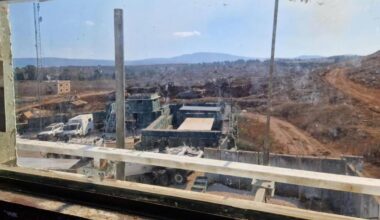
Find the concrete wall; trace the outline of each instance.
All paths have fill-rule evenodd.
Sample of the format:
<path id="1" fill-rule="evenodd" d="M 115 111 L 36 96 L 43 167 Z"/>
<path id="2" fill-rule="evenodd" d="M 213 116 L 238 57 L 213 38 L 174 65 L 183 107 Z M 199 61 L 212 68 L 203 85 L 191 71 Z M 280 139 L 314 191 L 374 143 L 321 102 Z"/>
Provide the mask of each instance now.
<path id="1" fill-rule="evenodd" d="M 160 106 L 159 99 L 146 99 L 142 100 L 132 99 L 127 99 L 126 101 L 127 111 L 131 113 L 142 113 L 155 112 L 160 111 Z"/>
<path id="2" fill-rule="evenodd" d="M 214 147 L 218 146 L 221 135 L 221 131 L 181 131 L 173 129 L 173 123 L 174 119 L 173 115 L 169 115 L 170 112 L 168 106 L 163 113 L 164 114 L 159 117 L 146 128 L 142 130 L 141 141 L 141 148 L 148 148 L 157 147 L 157 145 L 167 145 L 171 147 L 176 147 L 185 144 L 192 146 L 203 147 Z"/>
<path id="3" fill-rule="evenodd" d="M 203 147 L 215 147 L 218 145 L 220 136 L 221 136 L 221 131 L 185 131 L 158 129 L 151 129 L 153 130 L 143 129 L 141 137 L 141 145 L 144 147 L 155 147 L 159 143 L 167 145 L 171 147 L 175 147 L 180 146 L 184 144 L 192 146 Z"/>
<path id="4" fill-rule="evenodd" d="M 147 127 L 147 130 L 158 129 L 166 129 L 172 124 L 173 116 L 171 115 L 162 115 L 159 117 Z"/>
<path id="5" fill-rule="evenodd" d="M 319 211 L 325 211 L 329 209 L 340 214 L 366 218 L 379 219 L 380 213 L 380 208 L 379 203 L 375 197 L 367 195 L 308 187 L 281 183 L 275 183 L 275 189 L 276 195 L 299 198 L 302 201 L 311 209 Z M 323 158 L 318 157 L 300 156 L 276 154 L 270 154 L 270 162 L 271 166 L 288 168 L 347 175 L 357 175 L 362 168 L 363 162 L 361 157 Z M 260 156 L 258 152 L 242 151 L 232 151 L 206 148 L 204 151 L 204 157 L 214 159 L 247 163 L 258 164 Z M 225 175 L 207 174 L 210 182 L 219 182 L 236 188 L 250 190 L 251 188 L 251 179 L 234 177 Z M 325 207 L 326 203 L 328 207 Z"/>
<path id="6" fill-rule="evenodd" d="M 11 46 L 10 37 L 10 27 L 8 17 L 8 7 L 6 3 L 0 3 L 0 59 L 2 62 L 2 73 L 0 73 L 0 87 L 3 92 L 4 100 L 0 100 L 2 102 L 5 114 L 5 131 L 0 132 L 0 163 L 6 162 L 15 159 L 15 144 L 16 126 L 15 111 L 15 107 L 14 82 L 12 60 Z M 4 125 L 4 121 L 2 118 L 3 122 Z"/>
<path id="7" fill-rule="evenodd" d="M 148 127 L 150 124 L 160 116 L 162 112 L 161 111 L 160 105 L 158 97 L 157 99 L 127 99 L 126 102 L 126 119 L 129 120 L 134 121 L 135 119 L 135 122 L 131 124 L 127 124 L 127 129 L 131 129 L 135 126 L 140 129 Z"/>

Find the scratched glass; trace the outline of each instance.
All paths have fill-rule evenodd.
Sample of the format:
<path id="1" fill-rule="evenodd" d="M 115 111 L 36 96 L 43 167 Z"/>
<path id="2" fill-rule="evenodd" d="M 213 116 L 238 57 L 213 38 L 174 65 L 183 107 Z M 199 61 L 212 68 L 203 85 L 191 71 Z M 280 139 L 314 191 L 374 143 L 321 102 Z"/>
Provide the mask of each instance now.
<path id="1" fill-rule="evenodd" d="M 10 14 L 16 100 L 17 144 L 23 147 L 17 150 L 18 166 L 47 169 L 79 173 L 97 181 L 119 179 L 248 200 L 264 200 L 268 203 L 285 205 L 364 218 L 379 217 L 379 205 L 374 197 L 353 192 L 339 192 L 337 188 L 319 189 L 316 183 L 303 188 L 297 180 L 283 180 L 279 177 L 257 177 L 252 165 L 252 179 L 236 170 L 235 177 L 222 168 L 217 171 L 199 166 L 202 158 L 244 163 L 353 176 L 380 178 L 380 34 L 380 1 L 309 0 L 282 0 L 275 9 L 275 1 L 254 0 L 226 1 L 167 0 L 149 1 L 54 0 L 45 2 L 12 4 Z M 165 153 L 178 162 L 174 167 L 154 160 L 147 160 L 143 163 L 129 163 L 127 151 L 119 150 L 124 163 L 105 158 L 94 146 L 155 153 L 156 157 Z M 361 212 L 361 204 L 336 198 L 363 199 L 371 207 Z M 89 145 L 87 149 L 77 155 L 64 147 L 79 147 Z M 3 96 L 0 88 L 0 119 L 4 123 Z M 119 20 L 114 14 L 115 7 L 123 10 L 123 17 Z M 115 62 L 118 58 L 126 62 L 119 62 L 119 66 L 125 65 L 123 77 Z M 91 150 L 98 155 L 94 158 L 88 155 Z M 48 152 L 40 150 L 46 146 L 50 147 Z M 141 161 L 150 154 L 141 154 Z M 114 37 L 119 33 L 124 35 L 120 38 Z M 265 194 L 260 194 L 260 189 L 265 189 Z M 124 96 L 118 102 L 118 94 Z M 5 125 L 0 124 L 0 133 Z M 210 165 L 215 162 L 205 161 Z"/>

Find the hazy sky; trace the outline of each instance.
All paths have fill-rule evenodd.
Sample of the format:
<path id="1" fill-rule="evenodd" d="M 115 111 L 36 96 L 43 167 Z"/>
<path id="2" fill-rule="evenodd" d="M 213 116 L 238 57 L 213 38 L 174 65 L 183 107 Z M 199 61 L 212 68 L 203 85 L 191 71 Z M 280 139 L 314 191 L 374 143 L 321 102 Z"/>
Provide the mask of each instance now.
<path id="1" fill-rule="evenodd" d="M 87 0 L 52 0 L 41 4 L 41 15 L 43 19 L 41 25 L 43 56 L 49 57 L 108 59 L 114 59 L 113 14 L 113 8 L 124 8 L 126 58 L 130 60 L 155 57 L 169 57 L 187 53 L 202 52 L 220 52 L 251 57 L 269 57 L 273 14 L 274 0 Z M 324 55 L 355 54 L 364 55 L 380 50 L 380 0 L 313 0 L 307 4 L 298 1 L 280 0 L 276 57 L 293 57 L 301 55 Z M 19 3 L 11 6 L 11 20 L 13 32 L 13 49 L 14 57 L 35 57 L 34 40 L 33 12 L 32 3 Z"/>

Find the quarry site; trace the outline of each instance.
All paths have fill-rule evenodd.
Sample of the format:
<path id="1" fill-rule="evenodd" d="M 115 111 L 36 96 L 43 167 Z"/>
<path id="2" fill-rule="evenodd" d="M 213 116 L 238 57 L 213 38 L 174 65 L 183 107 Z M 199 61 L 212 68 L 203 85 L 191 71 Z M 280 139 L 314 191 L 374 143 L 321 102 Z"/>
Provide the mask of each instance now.
<path id="1" fill-rule="evenodd" d="M 267 77 L 265 75 L 269 65 L 266 61 L 238 61 L 207 64 L 135 66 L 126 66 L 126 148 L 223 160 L 260 164 L 260 152 L 264 144 Z M 380 52 L 362 57 L 333 57 L 321 60 L 279 60 L 276 65 L 273 102 L 273 115 L 270 132 L 272 143 L 270 165 L 276 166 L 375 178 L 380 178 L 379 143 L 380 114 L 379 91 L 372 79 L 379 74 Z M 116 145 L 115 87 L 112 79 L 87 80 L 84 86 L 79 79 L 64 80 L 70 85 L 70 91 L 59 94 L 43 94 L 40 102 L 27 94 L 36 94 L 36 88 L 31 81 L 16 81 L 16 107 L 20 138 L 37 139 L 40 126 L 45 127 L 53 123 L 66 123 L 71 117 L 89 113 L 93 115 L 94 128 L 89 134 L 63 139 L 51 136 L 49 141 L 112 147 Z M 132 172 L 126 175 L 126 180 L 161 185 L 251 200 L 255 198 L 255 184 L 249 179 L 180 170 L 170 170 L 132 165 L 124 168 Z M 377 198 L 368 196 L 365 203 L 353 204 L 354 194 L 298 188 L 292 188 L 288 185 L 276 184 L 275 190 L 266 200 L 270 203 L 350 215 L 363 215 L 376 213 Z M 47 154 L 43 158 L 54 158 L 57 163 L 47 163 L 53 169 L 75 169 L 92 177 L 94 172 L 90 161 L 74 159 L 59 154 Z M 90 78 L 93 71 L 101 71 L 107 78 L 114 71 L 112 67 L 67 67 L 72 72 L 82 72 L 84 78 Z M 104 160 L 100 165 L 105 170 L 102 178 L 113 178 L 116 169 Z M 38 167 L 42 164 L 29 161 L 32 156 L 25 151 L 19 151 L 18 157 L 27 157 L 25 167 L 28 162 Z M 44 68 L 43 73 L 58 72 L 56 83 L 60 83 L 59 77 L 64 68 Z M 57 158 L 65 158 L 72 163 L 63 162 L 61 168 Z M 341 202 L 345 196 L 352 198 L 348 204 Z M 339 201 L 333 201 L 334 197 L 339 197 Z M 368 213 L 363 212 L 364 205 Z"/>
<path id="2" fill-rule="evenodd" d="M 271 134 L 273 141 L 273 153 L 297 155 L 322 156 L 322 157 L 346 155 L 362 156 L 368 169 L 369 175 L 380 177 L 378 172 L 373 172 L 379 164 L 379 137 L 380 115 L 379 90 L 375 85 L 380 59 L 380 52 L 361 57 L 335 57 L 324 60 L 281 60 L 277 62 L 273 103 L 274 113 L 271 129 Z M 260 150 L 264 133 L 266 97 L 265 90 L 267 86 L 265 61 L 238 61 L 207 64 L 142 66 L 126 67 L 126 102 L 140 94 L 155 95 L 155 108 L 141 106 L 136 102 L 131 113 L 126 112 L 130 129 L 137 118 L 131 114 L 137 112 L 150 112 L 154 114 L 135 128 L 137 138 L 141 135 L 141 129 L 145 128 L 166 110 L 160 108 L 171 106 L 189 106 L 206 105 L 229 106 L 232 115 L 236 118 L 237 130 L 239 137 L 236 141 L 236 149 L 255 151 Z M 67 81 L 71 86 L 70 92 L 60 94 L 42 95 L 40 105 L 36 98 L 37 82 L 25 80 L 16 82 L 16 107 L 19 130 L 25 135 L 34 130 L 38 132 L 40 117 L 44 127 L 54 122 L 66 122 L 70 117 L 84 113 L 92 113 L 99 116 L 94 119 L 100 132 L 107 128 L 105 121 L 110 117 L 111 105 L 115 99 L 115 86 L 112 79 L 105 79 L 86 81 L 85 85 L 76 79 Z M 88 69 L 88 72 L 81 73 L 86 77 L 91 77 L 94 71 L 100 68 L 105 77 L 115 71 L 110 67 L 70 67 L 73 73 Z M 192 75 L 193 80 L 182 81 L 188 75 Z M 44 72 L 58 72 L 47 67 Z M 173 71 L 165 74 L 164 69 L 170 69 Z M 247 76 L 250 69 L 255 71 Z M 150 73 L 145 78 L 144 71 Z M 186 67 L 194 72 L 187 72 Z M 211 66 L 217 70 L 210 71 Z M 196 78 L 195 74 L 202 75 Z"/>
<path id="3" fill-rule="evenodd" d="M 242 58 L 211 60 L 224 54 L 204 52 L 157 60 L 125 61 L 124 38 L 123 9 L 113 10 L 115 58 L 111 63 L 98 60 L 48 58 L 41 55 L 40 2 L 33 3 L 36 58 L 12 58 L 12 30 L 8 17 L 10 0 L 0 4 L 0 56 L 0 219 L 25 219 L 30 215 L 34 219 L 142 219 L 220 219 L 380 219 L 380 49 L 375 47 L 373 53 L 366 55 L 302 56 L 293 58 L 280 58 L 275 56 L 275 46 L 278 0 L 275 0 L 271 58 Z M 201 36 L 196 30 L 178 37 Z M 194 61 L 198 56 L 204 58 L 202 62 Z M 88 28 L 96 25 L 86 20 Z M 191 61 L 183 62 L 184 57 Z"/>

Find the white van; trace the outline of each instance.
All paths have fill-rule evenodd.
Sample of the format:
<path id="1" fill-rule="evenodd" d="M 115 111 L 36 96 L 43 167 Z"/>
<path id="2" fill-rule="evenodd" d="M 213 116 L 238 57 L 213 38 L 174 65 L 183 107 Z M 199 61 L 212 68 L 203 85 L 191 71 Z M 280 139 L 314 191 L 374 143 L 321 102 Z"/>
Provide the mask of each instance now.
<path id="1" fill-rule="evenodd" d="M 61 133 L 61 137 L 65 138 L 65 139 L 77 136 L 83 136 L 87 135 L 93 131 L 94 129 L 93 115 L 91 114 L 82 114 L 84 115 L 79 115 L 70 119 L 69 120 L 64 126 L 63 128 L 63 132 Z"/>

